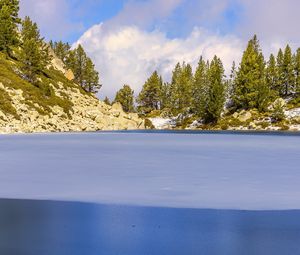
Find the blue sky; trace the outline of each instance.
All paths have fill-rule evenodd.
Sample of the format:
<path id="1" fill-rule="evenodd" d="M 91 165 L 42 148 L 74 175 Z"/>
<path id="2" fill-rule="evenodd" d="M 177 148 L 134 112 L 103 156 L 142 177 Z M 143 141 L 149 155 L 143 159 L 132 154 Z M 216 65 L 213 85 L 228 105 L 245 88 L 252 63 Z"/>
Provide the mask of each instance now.
<path id="1" fill-rule="evenodd" d="M 233 60 L 238 62 L 249 38 L 257 33 L 266 56 L 289 43 L 294 49 L 300 46 L 300 31 L 297 26 L 300 22 L 300 16 L 298 12 L 300 5 L 300 0 L 156 0 L 20 0 L 21 6 L 21 16 L 28 15 L 39 24 L 42 34 L 47 39 L 67 41 L 75 45 L 81 43 L 94 61 L 100 73 L 103 86 L 100 95 L 113 97 L 115 92 L 126 83 L 131 85 L 137 93 L 146 79 L 154 70 L 158 70 L 167 81 L 169 79 L 175 63 L 185 61 L 191 63 L 194 68 L 201 54 L 208 59 L 212 58 L 215 54 L 222 58 L 225 67 L 228 72 Z"/>

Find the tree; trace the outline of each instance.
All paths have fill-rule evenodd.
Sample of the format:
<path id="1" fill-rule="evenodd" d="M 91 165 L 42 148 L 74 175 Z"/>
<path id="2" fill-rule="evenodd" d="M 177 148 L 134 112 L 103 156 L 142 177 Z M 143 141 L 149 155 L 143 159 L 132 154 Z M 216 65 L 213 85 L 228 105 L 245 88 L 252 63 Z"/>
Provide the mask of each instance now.
<path id="1" fill-rule="evenodd" d="M 280 73 L 282 78 L 281 83 L 280 95 L 284 97 L 286 97 L 295 92 L 295 83 L 294 68 L 291 49 L 289 45 L 287 45 L 284 52 L 282 64 L 280 68 Z"/>
<path id="2" fill-rule="evenodd" d="M 266 72 L 266 79 L 268 86 L 269 84 L 270 89 L 276 90 L 276 89 L 278 82 L 278 77 L 276 64 L 276 60 L 273 54 L 271 54 L 267 65 Z"/>
<path id="3" fill-rule="evenodd" d="M 22 70 L 26 79 L 30 82 L 35 83 L 37 82 L 37 75 L 43 71 L 50 62 L 50 58 L 48 50 L 48 46 L 43 42 L 43 38 L 40 37 L 40 33 L 36 23 L 33 23 L 29 17 L 25 17 L 24 21 L 22 23 L 21 35 L 22 43 L 22 48 L 20 56 L 20 60 L 22 63 Z"/>
<path id="4" fill-rule="evenodd" d="M 159 110 L 161 106 L 162 83 L 162 79 L 158 74 L 156 70 L 145 83 L 142 90 L 139 95 L 137 101 L 139 104 L 143 112 L 148 113 L 152 111 L 153 110 Z"/>
<path id="5" fill-rule="evenodd" d="M 122 106 L 124 111 L 127 112 L 133 112 L 134 110 L 134 92 L 129 85 L 124 85 L 122 89 L 119 90 L 116 94 L 115 98 L 114 103 L 120 103 Z"/>
<path id="6" fill-rule="evenodd" d="M 161 110 L 163 110 L 170 107 L 170 84 L 168 83 L 163 83 L 161 90 L 160 106 Z"/>
<path id="7" fill-rule="evenodd" d="M 67 68 L 72 70 L 74 74 L 75 78 L 75 82 L 76 82 L 86 91 L 92 93 L 96 93 L 100 90 L 102 86 L 99 82 L 99 73 L 96 71 L 95 66 L 93 62 L 87 55 L 84 49 L 81 45 L 77 45 L 79 46 L 73 50 L 69 50 L 69 51 L 65 59 L 65 63 Z M 67 46 L 63 47 L 67 48 Z"/>
<path id="8" fill-rule="evenodd" d="M 18 18 L 19 6 L 19 1 L 17 0 L 0 0 L 0 51 L 2 51 L 9 55 L 11 54 L 11 50 L 13 46 L 17 46 L 19 43 L 19 41 L 17 29 L 19 22 L 20 24 L 20 19 Z"/>
<path id="9" fill-rule="evenodd" d="M 108 97 L 106 96 L 104 100 L 104 103 L 108 104 L 106 105 L 111 105 L 111 103 Z"/>
<path id="10" fill-rule="evenodd" d="M 296 89 L 298 96 L 300 93 L 300 48 L 298 48 L 294 57 L 294 62 L 295 78 L 295 83 Z"/>
<path id="11" fill-rule="evenodd" d="M 223 110 L 225 101 L 225 97 L 224 74 L 224 70 L 223 65 L 220 59 L 216 55 L 209 66 L 208 75 L 207 92 L 205 106 L 203 116 L 204 121 L 207 123 L 216 123 L 219 119 Z"/>
<path id="12" fill-rule="evenodd" d="M 264 58 L 259 45 L 259 41 L 255 35 L 249 42 L 246 50 L 243 55 L 242 59 L 234 84 L 234 91 L 233 98 L 235 105 L 236 109 L 244 109 L 246 110 L 254 108 L 258 109 L 261 111 L 265 111 L 268 103 L 269 91 L 266 83 L 265 74 L 265 63 Z"/>
<path id="13" fill-rule="evenodd" d="M 193 77 L 192 68 L 190 64 L 185 64 L 184 62 L 181 66 L 178 62 L 173 72 L 172 82 L 170 86 L 170 106 L 174 113 L 176 113 L 184 111 L 185 109 L 189 109 L 191 107 L 192 99 L 191 101 L 192 93 L 192 89 Z"/>
<path id="14" fill-rule="evenodd" d="M 196 69 L 192 86 L 192 107 L 193 111 L 196 115 L 200 116 L 204 115 L 207 92 L 207 88 L 206 86 L 208 82 L 208 76 L 207 78 L 209 66 L 204 60 L 202 56 L 201 56 Z"/>
<path id="15" fill-rule="evenodd" d="M 66 61 L 68 57 L 71 47 L 69 44 L 70 43 L 65 43 L 61 41 L 57 42 L 54 42 L 50 41 L 50 45 L 57 57 L 63 61 L 66 65 Z"/>
<path id="16" fill-rule="evenodd" d="M 95 69 L 95 67 L 91 59 L 89 58 L 86 59 L 84 70 L 83 73 L 83 83 L 82 85 L 83 87 L 87 92 L 94 93 L 98 92 L 102 86 L 99 83 L 99 74 Z"/>

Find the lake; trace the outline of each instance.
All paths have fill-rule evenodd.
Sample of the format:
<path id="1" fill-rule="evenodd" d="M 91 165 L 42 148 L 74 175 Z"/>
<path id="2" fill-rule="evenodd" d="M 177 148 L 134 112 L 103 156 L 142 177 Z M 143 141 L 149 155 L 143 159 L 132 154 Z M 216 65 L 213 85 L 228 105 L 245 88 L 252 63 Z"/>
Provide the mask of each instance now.
<path id="1" fill-rule="evenodd" d="M 279 134 L 249 133 L 155 132 L 102 132 L 100 133 L 11 135 L 0 137 L 0 230 L 0 254 L 106 254 L 242 254 L 299 254 L 300 222 L 300 134 L 278 133 Z"/>

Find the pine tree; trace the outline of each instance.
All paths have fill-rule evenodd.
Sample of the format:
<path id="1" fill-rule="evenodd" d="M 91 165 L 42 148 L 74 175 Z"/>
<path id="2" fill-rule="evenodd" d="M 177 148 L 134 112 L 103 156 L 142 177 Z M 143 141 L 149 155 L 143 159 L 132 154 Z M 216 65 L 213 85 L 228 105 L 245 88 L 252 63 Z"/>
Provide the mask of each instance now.
<path id="1" fill-rule="evenodd" d="M 17 0 L 0 0 L 0 51 L 2 51 L 9 55 L 11 55 L 11 53 L 12 47 L 17 46 L 19 43 L 18 33 L 17 30 L 18 24 L 20 24 L 20 19 L 18 18 L 19 6 L 19 1 Z"/>
<path id="2" fill-rule="evenodd" d="M 209 66 L 208 65 L 204 60 L 202 56 L 201 56 L 196 69 L 194 77 L 194 81 L 192 87 L 192 108 L 194 113 L 199 116 L 202 116 L 205 110 L 205 106 L 207 98 L 207 87 L 208 79 L 207 74 Z"/>
<path id="3" fill-rule="evenodd" d="M 86 64 L 87 56 L 82 46 L 81 45 L 77 45 L 79 46 L 75 49 L 75 63 L 73 72 L 74 72 L 75 79 L 78 83 L 80 85 L 84 88 L 84 71 Z"/>
<path id="4" fill-rule="evenodd" d="M 237 109 L 246 109 L 246 110 L 254 108 L 264 111 L 268 103 L 268 89 L 265 78 L 265 63 L 264 58 L 259 45 L 259 41 L 255 35 L 252 40 L 249 41 L 247 48 L 243 55 L 243 56 L 237 75 L 236 79 L 234 83 L 234 93 L 233 98 L 235 105 Z"/>
<path id="5" fill-rule="evenodd" d="M 192 94 L 193 74 L 191 65 L 183 63 L 182 67 L 178 62 L 173 72 L 172 82 L 171 85 L 171 94 L 170 92 L 171 101 L 170 99 L 171 104 L 171 108 L 175 114 L 176 113 L 181 112 L 191 107 L 192 102 L 191 98 Z"/>
<path id="6" fill-rule="evenodd" d="M 77 45 L 79 46 L 73 50 L 69 50 L 65 58 L 65 63 L 67 68 L 72 70 L 74 74 L 75 78 L 75 82 L 76 82 L 86 91 L 92 93 L 96 93 L 100 90 L 102 86 L 99 82 L 99 74 L 96 70 L 93 62 L 87 55 L 84 49 L 81 45 Z M 62 47 L 66 49 L 68 48 L 67 44 L 61 44 L 60 48 Z M 65 53 L 62 54 L 65 55 Z"/>
<path id="7" fill-rule="evenodd" d="M 220 59 L 216 55 L 210 65 L 208 72 L 208 85 L 207 89 L 206 102 L 203 116 L 205 123 L 216 123 L 219 119 L 223 110 L 225 101 L 225 97 L 224 74 L 224 70 L 223 65 Z"/>
<path id="8" fill-rule="evenodd" d="M 22 41 L 22 51 L 21 49 L 20 59 L 22 63 L 22 70 L 26 79 L 30 82 L 35 83 L 37 82 L 37 75 L 43 71 L 50 62 L 50 58 L 48 50 L 48 46 L 43 42 L 43 38 L 40 37 L 40 33 L 36 23 L 33 23 L 29 17 L 25 17 L 24 21 L 22 23 L 21 35 Z"/>
<path id="9" fill-rule="evenodd" d="M 65 43 L 61 41 L 57 42 L 54 42 L 50 41 L 50 45 L 57 57 L 63 61 L 66 65 L 66 61 L 68 57 L 71 47 L 69 44 L 70 43 Z"/>
<path id="10" fill-rule="evenodd" d="M 282 64 L 280 71 L 282 79 L 281 82 L 282 82 L 280 91 L 280 95 L 284 97 L 286 97 L 290 95 L 295 92 L 295 83 L 294 68 L 291 49 L 289 45 L 287 45 L 284 52 Z"/>
<path id="11" fill-rule="evenodd" d="M 277 69 L 277 65 L 276 60 L 273 54 L 271 54 L 267 65 L 266 72 L 266 81 L 269 88 L 276 91 L 277 90 L 278 78 Z"/>
<path id="12" fill-rule="evenodd" d="M 300 92 L 300 48 L 298 48 L 294 57 L 294 63 L 295 79 L 295 85 L 298 96 L 299 96 Z"/>
<path id="13" fill-rule="evenodd" d="M 134 110 L 134 92 L 129 85 L 124 85 L 123 88 L 118 91 L 115 98 L 114 103 L 120 103 L 122 106 L 124 111 L 127 112 L 133 112 Z"/>
<path id="14" fill-rule="evenodd" d="M 99 83 L 99 74 L 95 69 L 95 67 L 91 59 L 89 58 L 87 58 L 85 62 L 85 66 L 83 72 L 83 83 L 82 85 L 84 89 L 88 92 L 92 93 L 96 93 L 100 90 L 101 86 Z"/>
<path id="15" fill-rule="evenodd" d="M 161 110 L 162 110 L 166 109 L 170 107 L 170 84 L 168 83 L 163 83 L 161 91 L 161 99 L 160 97 Z"/>
<path id="16" fill-rule="evenodd" d="M 138 97 L 137 101 L 139 104 L 142 111 L 142 112 L 147 113 L 151 112 L 153 110 L 159 110 L 161 106 L 161 102 L 162 84 L 162 78 L 158 75 L 157 71 L 155 71 L 146 82 L 143 87 L 143 88 Z"/>
<path id="17" fill-rule="evenodd" d="M 106 96 L 104 100 L 104 103 L 108 104 L 106 105 L 111 105 L 111 103 L 108 97 Z"/>
<path id="18" fill-rule="evenodd" d="M 170 101 L 169 103 L 170 107 L 173 112 L 179 109 L 179 100 L 181 93 L 178 84 L 179 79 L 182 72 L 182 68 L 180 63 L 177 63 L 172 73 L 172 80 L 170 86 Z"/>

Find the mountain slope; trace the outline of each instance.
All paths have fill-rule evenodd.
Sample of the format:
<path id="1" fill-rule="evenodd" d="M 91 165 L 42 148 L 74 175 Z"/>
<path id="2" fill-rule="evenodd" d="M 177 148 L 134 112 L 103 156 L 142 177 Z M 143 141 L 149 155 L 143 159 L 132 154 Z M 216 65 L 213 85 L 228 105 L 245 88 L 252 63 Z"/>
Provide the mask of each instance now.
<path id="1" fill-rule="evenodd" d="M 54 56 L 52 63 L 44 73 L 39 75 L 39 83 L 34 85 L 22 79 L 22 73 L 20 70 L 20 65 L 18 61 L 7 58 L 4 54 L 0 54 L 0 133 L 31 132 L 53 132 L 76 131 L 118 130 L 127 129 L 137 129 L 144 128 L 144 121 L 139 118 L 137 114 L 127 114 L 123 112 L 122 107 L 118 104 L 110 106 L 100 101 L 92 94 L 86 92 L 78 85 L 66 78 L 72 77 L 69 71 L 65 70 L 61 62 Z"/>

